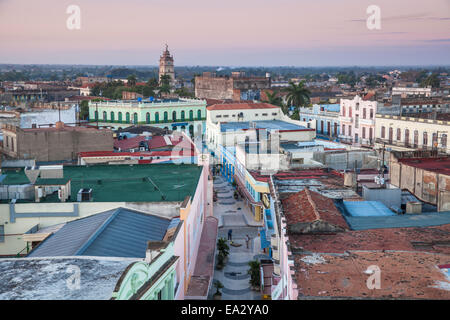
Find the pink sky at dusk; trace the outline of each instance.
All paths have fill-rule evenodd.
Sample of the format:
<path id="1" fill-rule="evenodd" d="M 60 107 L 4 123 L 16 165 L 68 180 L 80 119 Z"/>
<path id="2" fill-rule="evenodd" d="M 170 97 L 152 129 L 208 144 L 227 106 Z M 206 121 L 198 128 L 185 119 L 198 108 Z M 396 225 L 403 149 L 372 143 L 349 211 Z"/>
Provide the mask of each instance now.
<path id="1" fill-rule="evenodd" d="M 450 64 L 450 0 L 370 0 L 225 0 L 130 0 L 126 1 L 110 0 L 0 0 L 0 63 L 105 64 L 138 65 L 156 65 L 165 42 L 174 55 L 176 65 L 227 65 L 242 66 L 271 65 L 320 66 L 339 65 Z M 373 4 L 381 7 L 381 30 L 368 30 L 366 26 L 366 8 Z M 81 30 L 69 30 L 66 26 L 66 8 L 70 5 L 78 5 L 81 9 Z"/>

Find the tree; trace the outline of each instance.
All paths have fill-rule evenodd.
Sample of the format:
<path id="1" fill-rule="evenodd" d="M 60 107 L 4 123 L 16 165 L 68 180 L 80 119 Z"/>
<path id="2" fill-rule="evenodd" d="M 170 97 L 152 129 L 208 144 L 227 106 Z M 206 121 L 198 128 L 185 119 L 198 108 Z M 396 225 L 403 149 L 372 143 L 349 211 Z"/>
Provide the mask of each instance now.
<path id="1" fill-rule="evenodd" d="M 440 81 L 437 74 L 435 73 L 433 73 L 420 82 L 421 87 L 425 87 L 430 86 L 433 88 L 437 88 L 440 87 Z"/>
<path id="2" fill-rule="evenodd" d="M 153 89 L 153 90 L 157 88 L 158 86 L 158 82 L 156 78 L 150 78 L 147 82 L 147 86 Z"/>
<path id="3" fill-rule="evenodd" d="M 80 104 L 80 119 L 83 120 L 87 120 L 89 115 L 89 102 L 86 100 L 82 100 Z"/>
<path id="4" fill-rule="evenodd" d="M 130 86 L 135 86 L 137 81 L 136 75 L 132 74 L 127 77 L 129 87 Z"/>
<path id="5" fill-rule="evenodd" d="M 275 91 L 271 93 L 270 91 L 265 91 L 267 98 L 266 102 L 273 105 L 279 106 L 283 108 L 284 108 L 283 102 L 281 97 L 277 96 L 278 93 Z"/>
<path id="6" fill-rule="evenodd" d="M 159 89 L 160 95 L 160 97 L 162 93 L 170 93 L 171 89 L 171 77 L 168 75 L 161 75 L 160 80 L 160 85 Z"/>
<path id="7" fill-rule="evenodd" d="M 288 106 L 293 106 L 297 107 L 309 105 L 310 97 L 311 92 L 305 87 L 305 81 L 301 81 L 298 85 L 292 82 L 289 83 L 290 86 L 284 90 L 287 92 L 287 102 Z"/>
<path id="8" fill-rule="evenodd" d="M 254 287 L 260 287 L 261 283 L 260 282 L 260 262 L 257 260 L 253 260 L 248 263 L 249 267 L 248 274 L 250 274 L 250 278 L 249 283 Z"/>

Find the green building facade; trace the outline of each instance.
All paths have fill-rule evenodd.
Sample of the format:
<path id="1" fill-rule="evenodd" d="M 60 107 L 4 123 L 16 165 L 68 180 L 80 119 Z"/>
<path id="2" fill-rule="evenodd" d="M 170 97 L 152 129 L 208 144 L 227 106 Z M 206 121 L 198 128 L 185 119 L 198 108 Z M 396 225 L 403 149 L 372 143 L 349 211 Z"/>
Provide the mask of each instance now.
<path id="1" fill-rule="evenodd" d="M 166 127 L 168 128 L 178 126 L 177 123 L 185 124 L 185 127 L 206 120 L 206 101 L 197 99 L 186 99 L 181 99 L 164 100 L 146 101 L 127 101 L 129 100 L 119 101 L 89 102 L 89 120 L 92 122 L 97 122 L 115 127 L 124 127 L 134 125 L 151 125 L 159 127 Z"/>
<path id="2" fill-rule="evenodd" d="M 175 296 L 175 290 L 177 282 L 176 273 L 176 264 L 179 258 L 174 255 L 173 242 L 170 242 L 165 248 L 157 251 L 154 260 L 150 261 L 142 261 L 136 262 L 130 265 L 119 280 L 112 295 L 112 300 L 174 300 Z"/>

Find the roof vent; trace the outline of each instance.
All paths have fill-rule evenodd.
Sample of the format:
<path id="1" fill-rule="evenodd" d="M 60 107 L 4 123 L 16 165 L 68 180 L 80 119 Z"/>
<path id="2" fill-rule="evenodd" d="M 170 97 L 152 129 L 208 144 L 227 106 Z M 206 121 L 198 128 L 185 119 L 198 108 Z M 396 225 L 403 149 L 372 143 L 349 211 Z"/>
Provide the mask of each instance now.
<path id="1" fill-rule="evenodd" d="M 82 188 L 84 189 L 80 189 L 77 194 L 77 201 L 79 202 L 92 201 L 92 189 Z"/>

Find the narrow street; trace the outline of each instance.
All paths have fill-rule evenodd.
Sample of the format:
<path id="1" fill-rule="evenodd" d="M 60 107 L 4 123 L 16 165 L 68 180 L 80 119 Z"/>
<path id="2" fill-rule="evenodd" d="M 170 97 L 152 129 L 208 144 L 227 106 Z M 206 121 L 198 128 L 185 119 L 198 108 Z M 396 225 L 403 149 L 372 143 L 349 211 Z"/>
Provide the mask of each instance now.
<path id="1" fill-rule="evenodd" d="M 217 200 L 214 204 L 214 216 L 219 219 L 219 227 L 218 236 L 227 239 L 228 230 L 232 229 L 232 242 L 238 244 L 242 245 L 238 247 L 232 246 L 228 240 L 230 251 L 227 262 L 223 270 L 214 270 L 214 281 L 218 280 L 225 286 L 221 291 L 223 300 L 258 300 L 262 298 L 259 292 L 252 290 L 249 282 L 250 276 L 247 272 L 249 268 L 248 263 L 250 261 L 265 256 L 261 254 L 260 245 L 260 240 L 258 230 L 263 225 L 254 221 L 249 210 L 243 201 L 234 199 L 234 189 L 230 183 L 221 176 L 216 176 L 214 183 L 214 188 L 217 192 Z M 246 247 L 245 236 L 249 235 L 250 239 L 249 248 Z M 216 289 L 212 286 L 209 297 L 211 299 Z"/>

